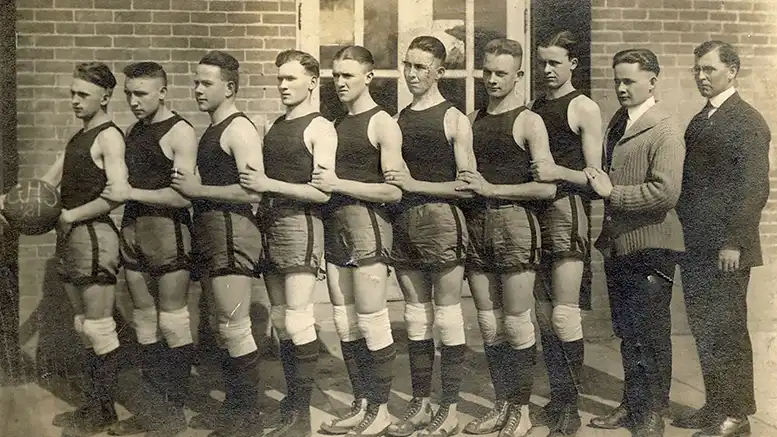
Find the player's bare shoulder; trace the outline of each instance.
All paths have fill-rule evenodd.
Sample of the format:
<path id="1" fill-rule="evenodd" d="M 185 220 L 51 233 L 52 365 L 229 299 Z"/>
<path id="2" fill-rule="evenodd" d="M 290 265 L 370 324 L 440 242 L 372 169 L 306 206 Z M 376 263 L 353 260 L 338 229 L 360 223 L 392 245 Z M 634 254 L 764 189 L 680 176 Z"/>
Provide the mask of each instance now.
<path id="1" fill-rule="evenodd" d="M 225 129 L 221 138 L 221 145 L 226 151 L 233 147 L 245 144 L 250 144 L 257 143 L 257 146 L 261 146 L 261 136 L 255 124 L 247 117 L 240 116 L 233 119 L 229 125 Z"/>
<path id="2" fill-rule="evenodd" d="M 101 131 L 96 138 L 93 146 L 92 151 L 102 155 L 113 152 L 114 153 L 120 151 L 123 153 L 125 146 L 125 138 L 121 130 L 115 127 L 111 127 Z"/>
<path id="3" fill-rule="evenodd" d="M 516 118 L 513 125 L 513 135 L 516 141 L 520 143 L 519 139 L 523 140 L 530 141 L 535 137 L 539 130 L 546 131 L 544 123 L 541 116 L 529 109 L 526 109 L 519 114 Z"/>
<path id="4" fill-rule="evenodd" d="M 384 110 L 381 110 L 374 114 L 370 119 L 368 126 L 368 137 L 371 143 L 377 147 L 382 146 L 381 141 L 385 141 L 389 138 L 398 134 L 401 136 L 401 131 L 398 122 L 389 113 Z"/>

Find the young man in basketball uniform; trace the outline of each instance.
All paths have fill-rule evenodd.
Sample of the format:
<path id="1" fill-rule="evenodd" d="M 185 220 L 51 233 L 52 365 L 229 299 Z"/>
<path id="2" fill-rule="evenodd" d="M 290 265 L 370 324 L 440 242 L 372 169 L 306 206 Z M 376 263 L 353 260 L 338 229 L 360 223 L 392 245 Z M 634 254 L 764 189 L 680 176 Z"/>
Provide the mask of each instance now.
<path id="1" fill-rule="evenodd" d="M 431 36 L 419 36 L 411 42 L 404 60 L 404 76 L 413 98 L 411 105 L 401 111 L 397 118 L 403 137 L 403 159 L 408 167 L 401 171 L 392 170 L 386 173 L 386 181 L 403 189 L 403 198 L 396 208 L 398 212 L 393 219 L 394 241 L 391 260 L 406 301 L 404 316 L 408 332 L 408 345 L 413 393 L 413 397 L 399 423 L 391 426 L 387 432 L 394 436 L 408 436 L 420 428 L 419 436 L 455 435 L 459 428 L 456 409 L 463 370 L 465 346 L 464 320 L 460 303 L 464 276 L 464 261 L 468 236 L 463 215 L 455 200 L 471 194 L 465 191 L 456 191 L 455 187 L 463 185 L 455 179 L 458 172 L 476 169 L 472 149 L 472 133 L 468 119 L 440 94 L 437 82 L 443 75 L 446 49 L 441 41 Z M 441 361 L 442 399 L 436 414 L 431 414 L 430 398 L 435 349 L 433 334 L 435 328 L 439 330 L 442 342 Z"/>
<path id="2" fill-rule="evenodd" d="M 587 167 L 600 168 L 602 155 L 601 114 L 598 105 L 572 85 L 572 75 L 579 61 L 576 55 L 577 41 L 571 32 L 563 31 L 542 42 L 537 50 L 543 73 L 545 94 L 531 105 L 531 110 L 541 116 L 546 127 L 555 164 L 534 160 L 532 167 L 534 179 L 543 182 L 554 182 L 558 184 L 557 196 L 551 201 L 541 204 L 539 215 L 543 245 L 543 252 L 540 273 L 535 289 L 537 315 L 542 335 L 543 351 L 551 388 L 551 402 L 531 418 L 535 426 L 543 424 L 550 428 L 550 437 L 575 435 L 581 424 L 578 408 L 580 373 L 583 365 L 584 351 L 581 309 L 590 310 L 591 292 L 590 259 L 590 189 L 583 169 Z"/>
<path id="3" fill-rule="evenodd" d="M 355 400 L 352 410 L 344 416 L 322 425 L 323 430 L 330 433 L 364 436 L 382 435 L 391 423 L 387 407 L 393 375 L 395 352 L 387 306 L 388 260 L 392 245 L 392 230 L 384 204 L 400 201 L 402 190 L 385 182 L 383 172 L 403 168 L 401 149 L 402 136 L 397 123 L 370 96 L 369 85 L 373 77 L 374 60 L 371 53 L 362 46 L 347 46 L 336 53 L 333 63 L 333 75 L 338 97 L 349 112 L 335 122 L 338 139 L 335 168 L 315 168 L 311 184 L 322 191 L 332 193 L 325 220 L 325 248 L 328 286 L 334 310 L 334 323 L 342 342 L 344 359 L 353 387 Z"/>
<path id="4" fill-rule="evenodd" d="M 475 434 L 485 434 L 500 430 L 499 437 L 517 437 L 525 435 L 531 427 L 528 411 L 536 353 L 534 326 L 531 319 L 535 273 L 539 263 L 541 246 L 539 222 L 530 201 L 552 199 L 556 193 L 556 185 L 532 181 L 531 160 L 554 162 L 549 149 L 547 133 L 541 118 L 523 106 L 515 88 L 523 76 L 521 65 L 523 53 L 519 42 L 507 39 L 495 39 L 484 48 L 483 81 L 489 96 L 488 106 L 471 114 L 473 130 L 473 147 L 477 165 L 477 171 L 463 171 L 458 178 L 467 185 L 456 189 L 470 191 L 476 195 L 466 213 L 470 241 L 467 256 L 467 276 L 478 313 L 478 320 L 484 341 L 484 347 L 496 395 L 496 404 L 493 410 L 469 423 L 464 431 Z"/>
<path id="5" fill-rule="evenodd" d="M 241 174 L 241 186 L 263 195 L 257 218 L 262 226 L 263 254 L 260 268 L 262 272 L 271 302 L 271 322 L 280 340 L 280 354 L 287 386 L 287 394 L 281 403 L 280 423 L 267 424 L 276 427 L 267 437 L 302 437 L 311 435 L 310 402 L 318 356 L 318 344 L 315 326 L 313 295 L 324 249 L 324 231 L 320 204 L 327 202 L 331 196 L 309 185 L 314 167 L 333 169 L 337 144 L 337 134 L 332 123 L 321 116 L 311 100 L 311 94 L 318 85 L 320 64 L 310 54 L 295 50 L 280 52 L 275 63 L 278 68 L 278 89 L 287 112 L 271 124 L 266 131 L 262 148 L 266 175 L 254 170 L 244 170 Z"/>
<path id="6" fill-rule="evenodd" d="M 189 257 L 191 249 L 189 201 L 171 188 L 171 169 L 180 168 L 193 173 L 196 164 L 197 144 L 194 129 L 188 122 L 165 106 L 167 76 L 162 66 L 154 62 L 139 62 L 124 67 L 125 80 L 124 91 L 130 108 L 138 121 L 130 127 L 125 139 L 127 145 L 125 157 L 132 189 L 125 207 L 121 230 L 123 242 L 121 251 L 128 287 L 134 306 L 133 317 L 138 342 L 141 348 L 141 367 L 143 375 L 153 387 L 167 397 L 168 403 L 162 409 L 150 406 L 148 415 L 121 422 L 110 431 L 114 435 L 127 435 L 153 429 L 153 436 L 172 436 L 188 427 L 183 410 L 194 350 L 188 309 Z M 111 199 L 112 191 L 108 189 L 102 196 Z"/>
<path id="7" fill-rule="evenodd" d="M 224 375 L 226 398 L 219 416 L 219 426 L 211 437 L 233 437 L 252 436 L 262 431 L 258 412 L 259 354 L 252 332 L 249 314 L 252 281 L 261 251 L 261 234 L 250 203 L 259 201 L 261 196 L 240 186 L 239 171 L 251 167 L 263 174 L 263 163 L 261 153 L 261 136 L 250 119 L 236 108 L 235 101 L 239 86 L 239 63 L 234 57 L 224 52 L 213 51 L 206 54 L 200 61 L 196 71 L 194 92 L 199 109 L 209 114 L 211 123 L 200 139 L 197 156 L 198 175 L 180 167 L 173 170 L 172 187 L 192 201 L 194 207 L 193 232 L 195 250 L 204 271 L 205 288 L 212 291 L 218 317 L 219 334 L 228 353 L 222 355 L 222 370 Z"/>
<path id="8" fill-rule="evenodd" d="M 97 61 L 76 65 L 70 90 L 72 107 L 76 117 L 83 121 L 84 127 L 70 139 L 64 153 L 41 180 L 60 188 L 62 209 L 58 231 L 57 256 L 60 262 L 62 281 L 75 310 L 74 328 L 87 348 L 86 372 L 91 380 L 86 393 L 86 403 L 74 412 L 59 414 L 54 420 L 55 426 L 65 426 L 64 436 L 85 436 L 102 432 L 117 421 L 113 398 L 117 378 L 119 342 L 113 317 L 116 277 L 119 266 L 119 235 L 109 213 L 127 199 L 129 191 L 125 161 L 125 146 L 122 131 L 108 118 L 107 109 L 116 81 L 108 66 Z M 113 200 L 104 199 L 100 195 L 107 186 L 111 188 Z"/>

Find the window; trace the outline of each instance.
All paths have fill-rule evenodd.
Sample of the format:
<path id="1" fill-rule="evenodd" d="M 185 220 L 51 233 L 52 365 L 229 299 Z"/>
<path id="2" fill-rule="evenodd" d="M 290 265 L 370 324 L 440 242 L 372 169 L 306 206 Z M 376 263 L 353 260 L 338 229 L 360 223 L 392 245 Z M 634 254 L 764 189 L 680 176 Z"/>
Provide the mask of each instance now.
<path id="1" fill-rule="evenodd" d="M 482 50 L 487 42 L 498 37 L 506 37 L 520 41 L 526 54 L 523 62 L 525 74 L 522 88 L 516 91 L 523 96 L 529 95 L 529 55 L 531 51 L 528 37 L 528 3 L 524 0 L 301 0 L 299 5 L 300 19 L 299 47 L 321 60 L 322 72 L 318 98 L 321 113 L 331 119 L 345 112 L 335 93 L 331 71 L 333 55 L 340 47 L 351 44 L 362 45 L 372 52 L 376 62 L 375 78 L 370 88 L 375 101 L 392 113 L 410 104 L 412 97 L 405 85 L 400 68 L 406 50 L 413 38 L 422 35 L 434 35 L 445 44 L 448 52 L 447 71 L 439 85 L 442 94 L 464 112 L 468 113 L 485 104 L 487 96 L 480 80 L 482 76 L 481 64 Z"/>

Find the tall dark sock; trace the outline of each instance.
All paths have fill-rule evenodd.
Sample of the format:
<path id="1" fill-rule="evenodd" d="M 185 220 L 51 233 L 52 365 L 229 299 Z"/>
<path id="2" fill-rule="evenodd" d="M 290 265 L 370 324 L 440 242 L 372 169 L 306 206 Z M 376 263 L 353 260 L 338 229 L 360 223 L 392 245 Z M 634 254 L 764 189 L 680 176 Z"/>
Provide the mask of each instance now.
<path id="1" fill-rule="evenodd" d="M 386 404 L 389 398 L 392 383 L 394 375 L 393 366 L 396 355 L 394 343 L 382 349 L 375 351 L 370 351 L 372 362 L 373 383 L 370 391 L 368 395 L 370 403 L 375 405 Z"/>
<path id="2" fill-rule="evenodd" d="M 167 379 L 168 372 L 167 368 L 170 363 L 167 362 L 167 347 L 161 342 L 157 342 L 150 344 L 140 345 L 141 353 L 141 361 L 140 366 L 143 379 L 149 383 L 155 390 L 163 395 L 167 393 L 169 387 Z"/>
<path id="3" fill-rule="evenodd" d="M 584 362 L 584 341 L 581 339 L 569 342 L 561 342 L 562 351 L 564 360 L 566 377 L 568 387 L 564 391 L 564 403 L 577 405 L 578 401 L 581 382 L 580 376 Z"/>
<path id="4" fill-rule="evenodd" d="M 258 367 L 259 359 L 259 354 L 257 350 L 248 354 L 238 357 L 231 358 L 235 378 L 234 383 L 236 397 L 239 401 L 238 407 L 242 410 L 256 410 L 258 406 L 259 392 L 259 371 Z"/>
<path id="5" fill-rule="evenodd" d="M 296 380 L 295 384 L 296 392 L 294 398 L 294 403 L 298 411 L 304 414 L 309 414 L 311 394 L 314 386 L 317 364 L 319 353 L 319 346 L 318 339 L 314 341 L 294 347 L 295 358 L 297 363 L 297 371 L 295 376 Z"/>
<path id="6" fill-rule="evenodd" d="M 296 392 L 297 372 L 297 364 L 295 356 L 295 346 L 291 340 L 283 340 L 280 342 L 279 353 L 285 377 L 287 393 L 286 394 L 286 400 L 291 401 L 294 397 Z"/>
<path id="7" fill-rule="evenodd" d="M 236 379 L 235 370 L 232 364 L 232 359 L 227 349 L 218 349 L 220 366 L 222 371 L 222 376 L 224 385 L 225 399 L 223 406 L 225 408 L 233 408 L 237 406 L 236 392 L 235 383 Z"/>
<path id="8" fill-rule="evenodd" d="M 569 372 L 565 370 L 566 366 L 562 347 L 562 343 L 551 326 L 541 331 L 542 352 L 548 376 L 550 388 L 550 397 L 552 402 L 561 403 L 565 403 L 569 384 Z"/>
<path id="9" fill-rule="evenodd" d="M 459 394 L 464 371 L 464 365 L 466 346 L 465 344 L 452 346 L 443 345 L 441 353 L 442 404 L 454 404 L 458 402 Z"/>
<path id="10" fill-rule="evenodd" d="M 345 365 L 352 387 L 354 398 L 356 400 L 365 398 L 370 389 L 370 370 L 368 366 L 370 360 L 368 347 L 364 338 L 355 341 L 341 342 L 342 352 Z"/>
<path id="11" fill-rule="evenodd" d="M 168 354 L 170 362 L 170 370 L 168 379 L 170 388 L 168 394 L 168 399 L 175 408 L 183 408 L 188 394 L 191 368 L 194 359 L 195 349 L 194 343 L 169 349 Z"/>
<path id="12" fill-rule="evenodd" d="M 489 344 L 484 345 L 484 349 L 491 378 L 492 383 L 494 387 L 495 397 L 497 401 L 506 400 L 507 388 L 505 387 L 503 373 L 502 369 L 504 364 L 506 348 L 503 346 L 507 343 L 497 343 L 499 344 L 487 345 Z"/>
<path id="13" fill-rule="evenodd" d="M 408 343 L 408 349 L 413 397 L 429 397 L 431 394 L 431 389 L 435 351 L 434 339 L 428 339 L 419 341 L 411 340 Z"/>
<path id="14" fill-rule="evenodd" d="M 114 399 L 118 376 L 118 351 L 114 350 L 106 354 L 98 356 L 94 359 L 95 366 L 92 386 L 93 390 L 92 394 L 92 400 L 102 413 L 103 418 L 107 420 L 116 421 L 117 417 L 114 407 Z"/>
<path id="15" fill-rule="evenodd" d="M 507 356 L 508 369 L 505 370 L 511 374 L 508 396 L 508 400 L 514 404 L 523 405 L 528 405 L 533 384 L 534 368 L 536 361 L 536 344 L 526 349 L 518 349 L 509 348 Z"/>

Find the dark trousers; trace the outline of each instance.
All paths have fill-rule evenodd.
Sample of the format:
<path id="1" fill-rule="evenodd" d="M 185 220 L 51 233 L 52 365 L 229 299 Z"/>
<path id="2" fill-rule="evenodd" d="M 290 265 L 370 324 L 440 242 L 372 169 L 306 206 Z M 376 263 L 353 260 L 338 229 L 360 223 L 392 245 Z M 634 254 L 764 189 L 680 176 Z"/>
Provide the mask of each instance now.
<path id="1" fill-rule="evenodd" d="M 704 380 L 707 404 L 716 411 L 727 416 L 742 417 L 756 413 L 754 394 L 752 346 L 747 324 L 747 292 L 750 276 L 750 268 L 731 273 L 720 272 L 717 267 L 717 260 L 694 260 L 689 257 L 681 264 L 685 303 L 691 332 L 695 338 Z"/>
<path id="2" fill-rule="evenodd" d="M 606 259 L 605 265 L 613 327 L 616 336 L 621 339 L 621 352 L 625 378 L 623 402 L 632 414 L 634 419 L 639 420 L 650 411 L 658 412 L 668 405 L 672 366 L 672 355 L 670 305 L 672 293 L 672 280 L 676 265 L 676 254 L 670 250 L 648 249 L 630 255 Z"/>
<path id="3" fill-rule="evenodd" d="M 19 310 L 18 264 L 12 264 L 0 263 L 0 372 L 4 371 L 14 373 L 19 363 L 18 360 L 20 356 L 19 329 Z"/>

